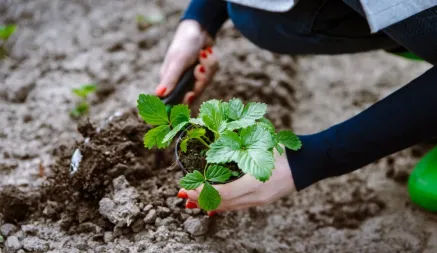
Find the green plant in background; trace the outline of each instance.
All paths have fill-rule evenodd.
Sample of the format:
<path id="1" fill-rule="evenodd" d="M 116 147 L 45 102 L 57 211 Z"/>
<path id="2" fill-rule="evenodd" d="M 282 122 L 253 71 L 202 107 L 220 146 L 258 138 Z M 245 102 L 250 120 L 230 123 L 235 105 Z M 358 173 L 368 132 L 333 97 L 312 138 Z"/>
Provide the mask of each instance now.
<path id="1" fill-rule="evenodd" d="M 0 243 L 3 243 L 4 242 L 4 238 L 0 235 Z"/>
<path id="2" fill-rule="evenodd" d="M 0 58 L 3 58 L 7 56 L 7 52 L 5 48 L 5 45 L 9 38 L 15 33 L 17 26 L 15 25 L 0 25 L 0 40 L 2 40 L 2 43 L 0 47 Z"/>
<path id="3" fill-rule="evenodd" d="M 78 118 L 88 113 L 89 111 L 89 104 L 87 100 L 88 96 L 92 93 L 96 91 L 97 86 L 94 84 L 85 84 L 78 88 L 74 88 L 72 91 L 76 96 L 80 98 L 79 102 L 77 103 L 76 107 L 71 110 L 70 115 L 75 118 Z"/>
<path id="4" fill-rule="evenodd" d="M 147 16 L 139 14 L 136 17 L 137 28 L 140 30 L 145 30 L 151 26 L 164 22 L 165 18 L 162 14 L 149 15 Z"/>
<path id="5" fill-rule="evenodd" d="M 236 163 L 242 172 L 253 176 L 262 182 L 266 182 L 270 177 L 274 168 L 274 148 L 281 154 L 285 151 L 280 145 L 281 144 L 292 150 L 299 150 L 302 144 L 299 138 L 291 131 L 279 131 L 277 134 L 273 123 L 264 117 L 267 111 L 267 104 L 251 102 L 245 105 L 238 99 L 232 99 L 227 102 L 215 99 L 204 102 L 200 108 L 199 116 L 195 118 L 190 117 L 191 110 L 185 105 L 175 105 L 168 114 L 164 103 L 156 96 L 140 94 L 137 102 L 137 106 L 140 115 L 146 123 L 155 126 L 144 135 L 144 144 L 146 148 L 165 148 L 169 146 L 176 134 L 182 130 L 186 130 L 186 134 L 179 146 L 182 152 L 186 153 L 189 140 L 197 140 L 205 147 L 207 163 L 205 167 L 187 174 L 180 180 L 180 185 L 187 190 L 192 190 L 204 185 L 198 200 L 200 208 L 208 211 L 216 209 L 221 201 L 221 197 L 212 185 L 214 183 L 225 183 L 233 176 L 239 176 L 235 172 L 226 167 L 231 163 Z"/>

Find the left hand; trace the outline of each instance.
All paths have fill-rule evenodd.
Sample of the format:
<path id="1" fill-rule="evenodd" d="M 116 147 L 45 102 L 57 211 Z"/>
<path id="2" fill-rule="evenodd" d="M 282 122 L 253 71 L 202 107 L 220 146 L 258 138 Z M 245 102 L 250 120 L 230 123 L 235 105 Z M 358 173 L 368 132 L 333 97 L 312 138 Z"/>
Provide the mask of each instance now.
<path id="1" fill-rule="evenodd" d="M 222 199 L 220 205 L 217 210 L 207 212 L 211 216 L 218 212 L 238 210 L 243 210 L 252 207 L 269 204 L 283 197 L 296 191 L 290 168 L 287 159 L 286 154 L 280 155 L 275 151 L 275 168 L 269 180 L 264 183 L 258 180 L 251 175 L 247 174 L 241 178 L 227 184 L 215 185 L 214 186 L 218 191 Z M 202 187 L 196 188 L 198 189 L 188 191 L 181 189 L 178 194 L 178 197 L 188 199 L 186 205 L 187 208 L 196 208 L 199 206 L 197 202 Z"/>

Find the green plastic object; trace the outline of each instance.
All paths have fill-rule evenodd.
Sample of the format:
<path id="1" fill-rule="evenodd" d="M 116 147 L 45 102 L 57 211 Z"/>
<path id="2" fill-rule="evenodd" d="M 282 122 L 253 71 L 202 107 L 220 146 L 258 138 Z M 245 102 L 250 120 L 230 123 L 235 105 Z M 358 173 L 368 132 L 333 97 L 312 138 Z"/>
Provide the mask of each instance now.
<path id="1" fill-rule="evenodd" d="M 428 211 L 433 212 L 437 212 L 437 145 L 423 157 L 417 164 L 413 170 L 409 178 L 408 183 L 408 191 L 412 202 Z"/>

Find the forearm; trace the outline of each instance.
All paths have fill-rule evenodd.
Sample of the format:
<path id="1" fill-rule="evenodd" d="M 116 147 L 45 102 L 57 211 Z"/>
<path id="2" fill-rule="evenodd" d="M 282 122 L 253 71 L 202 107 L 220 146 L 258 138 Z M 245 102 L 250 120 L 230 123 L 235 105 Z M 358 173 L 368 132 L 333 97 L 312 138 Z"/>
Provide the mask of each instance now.
<path id="1" fill-rule="evenodd" d="M 437 103 L 435 96 L 437 92 L 437 66 L 432 69 L 366 110 L 346 121 L 315 135 L 301 136 L 303 143 L 303 148 L 297 152 L 286 151 L 297 189 L 300 190 L 324 178 L 346 174 L 373 162 L 380 158 L 412 146 L 420 142 L 431 138 L 437 135 L 437 119 L 436 115 Z"/>
<path id="2" fill-rule="evenodd" d="M 215 37 L 216 34 L 223 24 L 228 18 L 227 7 L 227 2 L 222 0 L 192 0 L 187 9 L 182 17 L 182 20 L 190 19 L 195 20 L 201 24 L 204 29 L 208 32 L 211 37 Z"/>

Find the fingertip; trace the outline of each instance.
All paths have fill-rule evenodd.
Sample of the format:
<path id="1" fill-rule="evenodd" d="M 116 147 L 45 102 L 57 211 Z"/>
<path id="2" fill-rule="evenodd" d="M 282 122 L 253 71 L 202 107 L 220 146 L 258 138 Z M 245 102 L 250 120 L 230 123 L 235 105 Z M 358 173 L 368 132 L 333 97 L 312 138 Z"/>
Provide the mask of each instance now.
<path id="1" fill-rule="evenodd" d="M 167 87 L 166 87 L 162 85 L 158 85 L 155 90 L 155 94 L 160 97 L 164 96 L 167 90 Z"/>
<path id="2" fill-rule="evenodd" d="M 191 105 L 194 101 L 196 98 L 196 93 L 193 91 L 189 91 L 191 92 L 187 92 L 184 97 L 183 103 L 189 105 Z"/>

